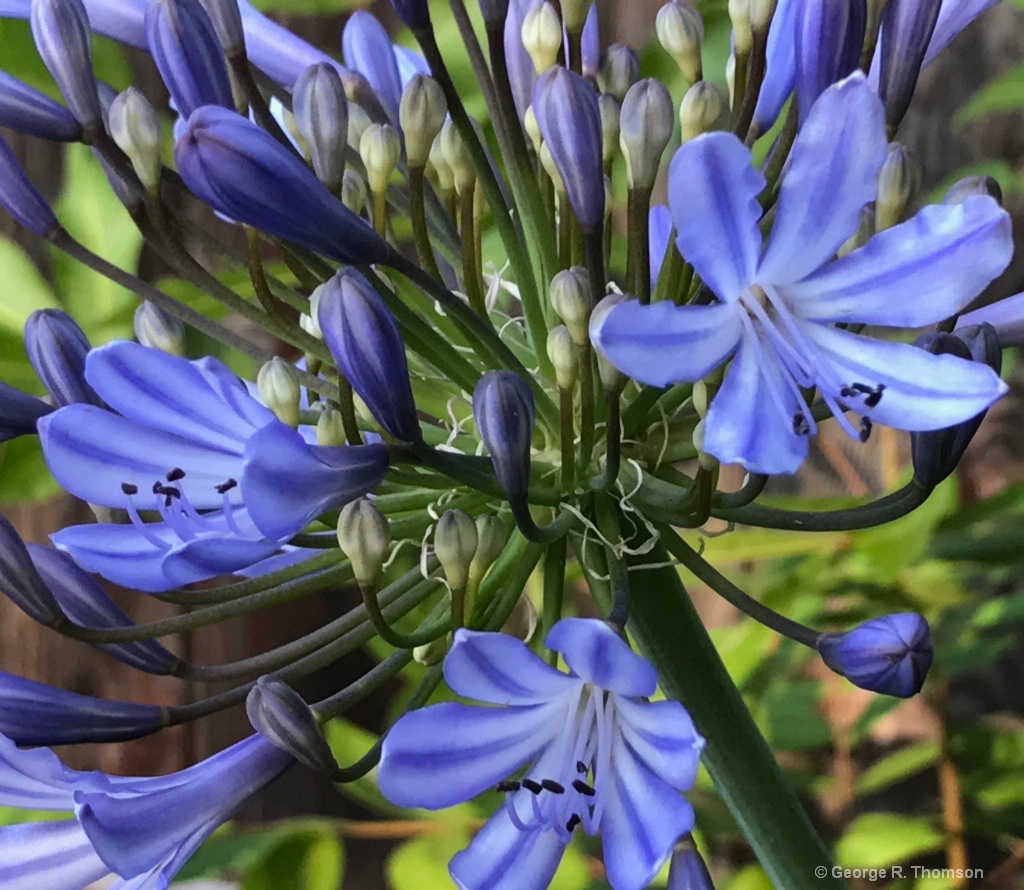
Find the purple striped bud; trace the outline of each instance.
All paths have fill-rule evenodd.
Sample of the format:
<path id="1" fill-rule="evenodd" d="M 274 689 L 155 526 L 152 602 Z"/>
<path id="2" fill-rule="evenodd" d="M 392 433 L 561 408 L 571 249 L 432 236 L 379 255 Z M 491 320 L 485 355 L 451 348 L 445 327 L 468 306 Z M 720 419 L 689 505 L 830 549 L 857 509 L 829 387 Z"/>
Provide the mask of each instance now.
<path id="1" fill-rule="evenodd" d="M 962 203 L 971 197 L 979 195 L 991 197 L 1001 205 L 1003 204 L 1003 191 L 997 180 L 990 176 L 984 175 L 966 176 L 954 183 L 948 190 L 943 198 L 943 203 L 950 204 Z"/>
<path id="2" fill-rule="evenodd" d="M 84 128 L 103 122 L 92 63 L 90 23 L 82 0 L 32 0 L 30 18 L 32 35 L 40 55 L 58 86 L 72 114 Z"/>
<path id="3" fill-rule="evenodd" d="M 870 620 L 845 633 L 821 635 L 817 643 L 818 651 L 827 666 L 861 688 L 902 698 L 909 698 L 920 691 L 933 660 L 933 650 L 928 622 L 917 613 L 897 613 Z"/>
<path id="4" fill-rule="evenodd" d="M 796 19 L 795 52 L 796 76 L 795 87 L 801 121 L 805 119 L 815 101 L 823 91 L 858 68 L 865 37 L 867 22 L 867 0 L 796 0 Z"/>
<path id="5" fill-rule="evenodd" d="M 518 115 L 522 118 L 531 105 L 536 74 L 532 60 L 525 47 L 522 37 L 523 23 L 533 4 L 530 0 L 511 0 L 504 28 L 504 47 L 507 71 Z"/>
<path id="6" fill-rule="evenodd" d="M 880 41 L 880 72 L 878 92 L 884 106 L 886 122 L 891 129 L 895 129 L 903 118 L 911 101 L 930 40 L 939 16 L 942 0 L 889 0 L 883 13 Z"/>
<path id="7" fill-rule="evenodd" d="M 39 418 L 51 412 L 53 408 L 37 397 L 29 395 L 4 383 L 0 383 L 0 443 L 25 435 L 36 433 L 36 423 Z"/>
<path id="8" fill-rule="evenodd" d="M 560 175 L 571 207 L 584 232 L 591 233 L 597 230 L 603 222 L 605 205 L 601 117 L 595 90 L 581 77 L 558 66 L 550 69 L 539 78 L 535 87 L 533 105 L 540 131 Z"/>
<path id="9" fill-rule="evenodd" d="M 239 4 L 239 0 L 202 0 L 203 5 L 206 10 L 225 55 L 230 56 L 237 52 L 244 50 L 245 40 Z"/>
<path id="10" fill-rule="evenodd" d="M 639 81 L 629 88 L 622 102 L 619 123 L 620 134 L 619 139 L 621 149 L 626 161 L 627 181 L 630 188 L 645 189 L 653 188 L 663 153 L 671 137 L 674 124 L 674 108 L 672 99 L 666 87 L 657 79 L 647 78 Z"/>
<path id="11" fill-rule="evenodd" d="M 391 0 L 391 5 L 402 22 L 413 32 L 430 29 L 431 23 L 428 4 L 427 0 Z"/>
<path id="12" fill-rule="evenodd" d="M 531 460 L 531 446 L 535 422 L 535 404 L 529 385 L 523 378 L 511 371 L 500 370 L 488 372 L 481 377 L 474 390 L 473 401 L 474 416 L 479 434 L 489 452 L 495 473 L 510 502 L 524 502 L 528 494 Z"/>
<path id="13" fill-rule="evenodd" d="M 35 310 L 26 321 L 24 331 L 25 346 L 31 364 L 58 406 L 80 403 L 103 405 L 102 401 L 85 379 L 85 359 L 91 347 L 87 337 L 75 321 L 63 311 L 54 309 Z"/>
<path id="14" fill-rule="evenodd" d="M 319 63 L 306 69 L 294 84 L 292 109 L 298 129 L 308 148 L 314 171 L 322 183 L 334 194 L 339 194 L 343 182 L 349 115 L 348 103 L 341 77 L 331 64 Z"/>
<path id="15" fill-rule="evenodd" d="M 246 713 L 253 727 L 268 741 L 314 771 L 332 773 L 337 769 L 337 763 L 320 729 L 314 714 L 303 698 L 284 682 L 271 676 L 264 676 L 259 678 L 246 699 Z"/>
<path id="16" fill-rule="evenodd" d="M 25 546 L 36 569 L 66 615 L 78 625 L 88 628 L 125 628 L 134 626 L 134 622 L 120 609 L 94 579 L 78 566 L 70 556 L 52 548 L 30 543 Z M 122 662 L 149 674 L 164 675 L 171 673 L 178 663 L 178 658 L 154 640 L 132 642 L 96 645 L 96 647 Z"/>
<path id="17" fill-rule="evenodd" d="M 403 342 L 394 318 L 382 298 L 363 275 L 352 269 L 343 269 L 323 286 L 318 305 L 318 321 L 325 341 L 343 374 L 377 420 L 388 433 L 401 441 L 414 442 L 422 438 L 411 386 Z"/>
<path id="18" fill-rule="evenodd" d="M 499 25 L 504 22 L 509 10 L 509 0 L 479 0 L 479 5 L 482 17 L 486 25 Z"/>
<path id="19" fill-rule="evenodd" d="M 342 36 L 342 53 L 346 65 L 363 74 L 386 111 L 391 122 L 397 126 L 402 87 L 402 82 L 392 42 L 387 32 L 374 15 L 364 10 L 357 10 L 347 20 Z"/>
<path id="20" fill-rule="evenodd" d="M 304 163 L 270 135 L 237 113 L 215 106 L 206 106 L 194 112 L 174 151 L 180 175 L 192 192 L 223 214 L 285 240 L 292 241 L 346 264 L 370 264 L 386 261 L 391 251 L 386 242 L 326 189 Z"/>
<path id="21" fill-rule="evenodd" d="M 620 103 L 624 101 L 626 94 L 632 86 L 638 82 L 640 77 L 640 60 L 635 50 L 623 44 L 611 44 L 601 55 L 597 73 L 597 82 L 601 92 L 614 96 Z"/>
<path id="22" fill-rule="evenodd" d="M 20 536 L 8 520 L 0 514 L 0 590 L 20 609 L 39 623 L 49 626 L 53 626 L 64 619 L 60 606 L 36 569 Z"/>
<path id="23" fill-rule="evenodd" d="M 0 136 L 0 205 L 20 224 L 40 237 L 48 237 L 59 228 L 59 224 L 50 207 L 29 179 L 6 141 Z"/>
<path id="24" fill-rule="evenodd" d="M 183 119 L 188 120 L 193 111 L 202 106 L 215 105 L 233 109 L 235 105 L 223 51 L 211 20 L 198 0 L 155 0 L 146 12 L 145 27 L 148 47 L 176 108 Z"/>
<path id="25" fill-rule="evenodd" d="M 82 134 L 82 127 L 68 109 L 9 74 L 0 70 L 0 126 L 43 139 L 67 142 L 79 141 Z"/>
<path id="26" fill-rule="evenodd" d="M 684 841 L 674 852 L 671 861 L 667 886 L 666 890 L 714 890 L 714 885 L 703 859 L 690 841 Z"/>

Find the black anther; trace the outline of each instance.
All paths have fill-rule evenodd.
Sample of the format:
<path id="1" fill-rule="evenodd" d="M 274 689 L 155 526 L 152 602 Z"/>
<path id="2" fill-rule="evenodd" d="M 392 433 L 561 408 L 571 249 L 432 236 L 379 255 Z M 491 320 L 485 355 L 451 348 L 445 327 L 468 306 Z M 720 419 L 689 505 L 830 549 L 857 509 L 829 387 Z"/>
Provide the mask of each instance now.
<path id="1" fill-rule="evenodd" d="M 803 412 L 797 412 L 793 415 L 792 422 L 792 427 L 794 435 L 809 435 L 810 431 L 810 427 L 807 418 Z"/>
<path id="2" fill-rule="evenodd" d="M 535 794 L 538 794 L 544 789 L 540 782 L 527 778 L 522 780 L 522 787 L 525 788 Z"/>
<path id="3" fill-rule="evenodd" d="M 878 405 L 881 400 L 885 388 L 885 384 L 879 384 L 878 387 L 867 396 L 864 403 L 867 408 L 873 408 Z"/>
<path id="4" fill-rule="evenodd" d="M 595 796 L 596 792 L 594 788 L 586 783 L 579 779 L 573 780 L 572 787 L 578 792 L 586 796 Z"/>
<path id="5" fill-rule="evenodd" d="M 520 782 L 513 780 L 504 780 L 506 781 L 499 782 L 495 789 L 500 793 L 506 793 L 515 792 L 520 789 Z"/>
<path id="6" fill-rule="evenodd" d="M 124 481 L 121 485 L 121 489 L 123 493 L 130 496 L 137 494 L 138 490 L 138 486 Z"/>
<path id="7" fill-rule="evenodd" d="M 184 470 L 180 468 L 175 468 L 168 472 L 166 476 L 167 481 L 172 482 L 177 481 L 185 477 L 186 474 Z"/>
<path id="8" fill-rule="evenodd" d="M 582 774 L 586 774 L 589 770 L 589 766 L 582 761 L 576 761 L 576 769 L 578 773 Z"/>
<path id="9" fill-rule="evenodd" d="M 565 826 L 567 831 L 571 833 L 582 821 L 581 817 L 577 814 L 572 814 Z"/>
<path id="10" fill-rule="evenodd" d="M 554 780 L 548 779 L 544 779 L 541 783 L 543 788 L 556 794 L 562 794 L 565 790 L 564 786 Z"/>
<path id="11" fill-rule="evenodd" d="M 216 486 L 216 491 L 221 494 L 224 494 L 236 487 L 238 482 L 230 477 L 227 481 Z"/>
<path id="12" fill-rule="evenodd" d="M 861 442 L 867 442 L 873 429 L 872 421 L 866 417 L 861 417 L 860 426 L 859 438 Z"/>

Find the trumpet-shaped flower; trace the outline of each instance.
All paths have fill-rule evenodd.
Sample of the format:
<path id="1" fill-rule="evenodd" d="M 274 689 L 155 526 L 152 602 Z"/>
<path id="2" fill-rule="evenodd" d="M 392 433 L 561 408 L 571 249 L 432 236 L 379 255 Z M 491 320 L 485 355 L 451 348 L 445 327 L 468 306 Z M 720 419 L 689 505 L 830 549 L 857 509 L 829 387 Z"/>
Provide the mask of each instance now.
<path id="1" fill-rule="evenodd" d="M 1005 392 L 1006 386 L 990 368 L 949 355 L 933 355 L 908 345 L 871 339 L 836 326 L 862 323 L 896 327 L 920 327 L 954 315 L 1007 266 L 1012 252 L 1009 218 L 996 201 L 983 195 L 958 204 L 927 206 L 911 219 L 872 238 L 864 247 L 830 263 L 839 247 L 856 228 L 861 208 L 875 197 L 877 174 L 887 154 L 881 104 L 861 75 L 855 75 L 823 92 L 798 135 L 781 190 L 770 236 L 762 248 L 758 196 L 766 183 L 740 141 L 728 133 L 705 134 L 680 148 L 670 166 L 669 201 L 680 251 L 719 300 L 713 305 L 677 306 L 667 301 L 647 306 L 629 300 L 611 311 L 595 331 L 599 348 L 621 371 L 654 386 L 701 379 L 732 357 L 732 363 L 707 414 L 704 449 L 721 461 L 768 474 L 796 472 L 816 429 L 805 391 L 813 387 L 850 435 L 866 439 L 875 421 L 909 431 L 941 429 L 974 417 Z M 846 416 L 847 410 L 861 417 L 856 425 Z"/>
<path id="2" fill-rule="evenodd" d="M 381 480 L 389 462 L 386 446 L 375 444 L 355 448 L 321 447 L 308 444 L 301 434 L 277 420 L 224 365 L 213 359 L 192 362 L 129 342 L 116 342 L 92 351 L 86 359 L 85 378 L 113 411 L 89 405 L 68 405 L 38 423 L 44 454 L 53 473 L 65 489 L 88 502 L 127 511 L 130 524 L 105 523 L 68 527 L 53 536 L 54 545 L 69 552 L 81 566 L 115 581 L 147 591 L 161 590 L 245 568 L 267 557 L 317 515 L 368 492 Z M 155 511 L 161 521 L 144 522 L 140 511 Z"/>
<path id="3" fill-rule="evenodd" d="M 518 640 L 502 634 L 459 630 L 444 665 L 445 678 L 454 692 L 490 706 L 444 703 L 405 715 L 386 736 L 378 779 L 384 795 L 398 805 L 440 809 L 465 801 L 493 787 L 506 795 L 505 802 L 467 849 L 454 856 L 449 869 L 458 886 L 472 890 L 530 890 L 546 888 L 575 829 L 602 836 L 608 880 L 614 890 L 637 890 L 646 886 L 693 823 L 693 810 L 680 792 L 693 785 L 703 741 L 681 704 L 671 701 L 649 702 L 658 681 L 651 664 L 635 654 L 610 626 L 598 620 L 569 618 L 555 624 L 545 643 L 563 656 L 571 672 L 556 671 Z"/>

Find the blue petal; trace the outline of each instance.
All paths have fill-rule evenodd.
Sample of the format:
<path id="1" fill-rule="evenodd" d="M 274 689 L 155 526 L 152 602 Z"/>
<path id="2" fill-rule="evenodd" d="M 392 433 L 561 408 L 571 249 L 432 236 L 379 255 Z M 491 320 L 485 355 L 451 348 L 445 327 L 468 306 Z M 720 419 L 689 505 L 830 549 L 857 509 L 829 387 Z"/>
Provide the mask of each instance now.
<path id="1" fill-rule="evenodd" d="M 910 431 L 923 431 L 941 429 L 969 420 L 988 407 L 1009 389 L 987 364 L 965 360 L 952 355 L 934 355 L 922 349 L 905 344 L 877 340 L 813 323 L 801 323 L 801 328 L 821 351 L 824 359 L 844 383 L 862 382 L 872 386 L 885 385 L 884 395 L 877 405 L 866 412 L 873 420 L 895 428 Z"/>
<path id="2" fill-rule="evenodd" d="M 76 777 L 74 772 L 65 767 L 54 753 L 46 748 L 27 750 L 18 748 L 16 742 L 0 734 L 0 806 L 39 810 L 70 811 L 74 808 L 73 795 L 73 785 Z"/>
<path id="3" fill-rule="evenodd" d="M 255 434 L 247 443 L 241 478 L 241 488 L 252 520 L 265 536 L 278 541 L 293 535 L 314 518 L 367 493 L 380 483 L 388 469 L 389 453 L 386 445 L 376 444 L 353 447 L 321 447 L 308 445 L 298 432 L 276 421 Z"/>
<path id="4" fill-rule="evenodd" d="M 534 87 L 537 77 L 535 68 L 522 40 L 522 27 L 526 16 L 534 4 L 531 0 L 510 0 L 503 34 L 506 65 L 514 100 L 520 119 L 532 103 Z"/>
<path id="5" fill-rule="evenodd" d="M 342 36 L 342 52 L 345 64 L 364 75 L 386 111 L 392 123 L 398 127 L 398 110 L 402 89 L 402 83 L 391 41 L 386 31 L 374 15 L 364 10 L 357 10 L 347 20 Z"/>
<path id="6" fill-rule="evenodd" d="M 556 831 L 543 828 L 526 832 L 515 827 L 506 811 L 502 808 L 487 822 L 466 850 L 460 852 L 452 859 L 449 867 L 451 876 L 462 890 L 547 890 L 564 852 L 566 843 Z"/>
<path id="7" fill-rule="evenodd" d="M 617 305 L 591 332 L 596 345 L 612 364 L 630 377 L 655 386 L 665 386 L 677 382 L 698 380 L 725 362 L 735 349 L 742 333 L 739 307 L 732 303 L 703 306 L 677 306 L 668 300 L 648 305 L 630 299 Z"/>
<path id="8" fill-rule="evenodd" d="M 615 701 L 619 728 L 623 738 L 633 752 L 644 765 L 670 785 L 680 790 L 688 790 L 695 782 L 700 756 L 706 742 L 697 732 L 688 713 L 679 702 L 668 700 L 654 702 L 634 700 L 618 696 Z"/>
<path id="9" fill-rule="evenodd" d="M 980 14 L 996 5 L 1000 0 L 943 0 L 935 26 L 925 54 L 922 68 L 927 65 L 969 24 Z"/>
<path id="10" fill-rule="evenodd" d="M 657 675 L 650 663 L 633 652 L 625 641 L 606 623 L 597 619 L 565 618 L 555 624 L 546 637 L 545 644 L 548 648 L 560 652 L 568 666 L 583 680 L 608 691 L 628 696 L 649 696 L 654 693 L 657 683 Z"/>
<path id="11" fill-rule="evenodd" d="M 874 199 L 877 193 L 877 174 L 885 159 L 887 150 L 883 112 L 880 101 L 867 85 L 862 74 L 857 73 L 826 90 L 816 101 L 800 130 L 788 161 L 773 226 L 757 275 L 761 283 L 782 285 L 803 278 L 831 259 L 842 244 L 856 230 L 863 206 Z"/>
<path id="12" fill-rule="evenodd" d="M 601 820 L 603 855 L 608 881 L 613 890 L 641 890 L 647 886 L 670 855 L 674 846 L 681 836 L 692 829 L 694 822 L 693 808 L 683 796 L 639 761 L 623 738 L 616 735 L 613 744 L 610 783 L 605 776 L 606 809 Z"/>
<path id="13" fill-rule="evenodd" d="M 764 133 L 775 123 L 786 99 L 793 89 L 796 75 L 796 61 L 794 53 L 795 33 L 795 20 L 797 0 L 779 0 L 770 26 L 767 47 L 767 66 L 755 109 L 753 123 L 759 133 Z"/>
<path id="14" fill-rule="evenodd" d="M 985 323 L 990 324 L 996 331 L 1002 348 L 1024 345 L 1024 292 L 1006 298 L 963 315 L 959 318 L 956 328 L 959 329 Z"/>
<path id="15" fill-rule="evenodd" d="M 566 703 L 556 699 L 549 704 L 525 707 L 503 708 L 472 707 L 456 703 L 444 703 L 408 713 L 392 727 L 385 739 L 377 778 L 381 791 L 388 800 L 400 806 L 442 809 L 470 799 L 492 787 L 530 761 L 564 729 Z"/>
<path id="16" fill-rule="evenodd" d="M 863 247 L 834 262 L 804 280 L 781 289 L 786 300 L 801 317 L 817 321 L 864 323 L 901 327 L 919 327 L 947 318 L 967 304 L 1008 265 L 1013 249 L 1010 218 L 994 199 L 978 195 L 956 205 L 928 205 L 906 222 L 875 235 Z"/>
<path id="17" fill-rule="evenodd" d="M 706 418 L 704 449 L 723 463 L 740 464 L 750 471 L 764 474 L 795 473 L 806 457 L 808 450 L 807 438 L 793 433 L 793 415 L 803 409 L 793 397 L 792 403 L 780 407 L 773 393 L 789 393 L 790 389 L 784 381 L 774 360 L 759 350 L 752 334 L 744 337 L 719 391 L 713 399 Z"/>
<path id="18" fill-rule="evenodd" d="M 449 687 L 459 695 L 496 705 L 532 705 L 547 702 L 577 685 L 579 681 L 549 666 L 520 640 L 502 633 L 475 632 L 460 628 L 455 635 L 455 641 L 444 662 L 444 674 Z"/>
<path id="19" fill-rule="evenodd" d="M 148 540 L 132 525 L 94 524 L 67 527 L 51 535 L 51 540 L 56 547 L 67 552 L 87 571 L 98 574 L 121 585 L 147 592 L 164 591 L 174 586 L 163 573 L 163 563 L 169 549 L 180 540 L 166 523 L 147 524 L 148 533 L 166 540 L 166 546 L 158 546 Z"/>
<path id="20" fill-rule="evenodd" d="M 70 820 L 12 825 L 0 828 L 0 885 L 6 890 L 79 890 L 108 875 L 111 871 L 95 853 L 91 844 L 77 820 Z"/>
<path id="21" fill-rule="evenodd" d="M 648 241 L 651 277 L 650 282 L 652 291 L 655 285 L 665 258 L 671 234 L 672 224 L 671 216 L 667 205 L 659 204 L 651 207 L 649 212 L 648 235 Z"/>
<path id="22" fill-rule="evenodd" d="M 187 438 L 153 429 L 94 406 L 70 405 L 40 419 L 37 425 L 45 458 L 55 478 L 67 491 L 88 502 L 111 507 L 126 507 L 128 500 L 121 483 L 136 485 L 142 497 L 149 497 L 154 481 L 165 479 L 167 473 L 174 468 L 185 469 L 188 498 L 199 509 L 221 507 L 222 497 L 215 488 L 241 472 L 241 451 L 216 450 Z"/>
<path id="23" fill-rule="evenodd" d="M 700 136 L 682 146 L 675 154 L 669 168 L 668 196 L 670 209 L 677 232 L 677 246 L 683 256 L 722 301 L 733 301 L 752 282 L 761 246 L 761 235 L 757 225 L 762 212 L 756 198 L 765 185 L 764 177 L 752 166 L 750 151 L 732 134 L 717 132 Z"/>
<path id="24" fill-rule="evenodd" d="M 184 543 L 169 551 L 163 563 L 163 571 L 170 587 L 184 585 L 236 572 L 249 567 L 275 553 L 280 548 L 277 543 L 266 539 L 253 541 L 225 535 L 221 536 L 205 536 Z"/>

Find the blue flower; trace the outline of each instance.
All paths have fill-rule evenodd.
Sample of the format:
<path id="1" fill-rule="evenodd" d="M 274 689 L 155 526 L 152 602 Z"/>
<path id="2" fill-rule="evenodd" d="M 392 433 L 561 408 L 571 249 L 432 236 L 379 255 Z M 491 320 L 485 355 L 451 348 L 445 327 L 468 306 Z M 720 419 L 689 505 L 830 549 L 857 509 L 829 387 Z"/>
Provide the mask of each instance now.
<path id="1" fill-rule="evenodd" d="M 52 473 L 67 491 L 91 503 L 127 511 L 131 524 L 97 524 L 68 527 L 52 536 L 56 546 L 69 552 L 81 566 L 119 583 L 148 591 L 157 591 L 231 572 L 267 558 L 315 516 L 364 494 L 378 484 L 388 467 L 387 448 L 378 444 L 346 449 L 309 445 L 300 433 L 278 421 L 225 365 L 211 358 L 193 362 L 129 342 L 116 342 L 92 351 L 86 359 L 86 379 L 113 411 L 81 404 L 64 407 L 38 422 L 42 446 Z M 139 512 L 155 510 L 161 521 L 144 522 Z"/>
<path id="2" fill-rule="evenodd" d="M 743 144 L 731 134 L 711 132 L 680 147 L 670 166 L 669 204 L 677 232 L 677 246 L 720 302 L 679 307 L 668 301 L 646 306 L 630 300 L 612 310 L 595 331 L 598 347 L 623 372 L 655 386 L 700 379 L 732 357 L 732 363 L 706 417 L 705 450 L 724 463 L 738 463 L 757 473 L 793 473 L 800 467 L 816 428 L 802 390 L 813 387 L 850 435 L 866 438 L 874 421 L 909 431 L 941 429 L 976 416 L 1007 390 L 992 369 L 948 355 L 932 355 L 908 345 L 869 339 L 832 325 L 838 323 L 912 327 L 928 325 L 956 313 L 1007 266 L 1012 253 L 1009 217 L 993 199 L 979 195 L 956 205 L 927 206 L 909 221 L 876 235 L 864 247 L 830 263 L 838 248 L 856 228 L 861 208 L 875 197 L 877 173 L 887 153 L 881 104 L 859 74 L 823 92 L 795 141 L 770 237 L 763 249 L 757 196 L 766 184 Z M 849 409 L 861 416 L 859 429 L 845 415 Z"/>
<path id="3" fill-rule="evenodd" d="M 608 624 L 592 619 L 565 618 L 548 633 L 546 646 L 562 654 L 571 673 L 556 671 L 514 637 L 459 629 L 444 665 L 445 678 L 453 691 L 492 707 L 444 703 L 405 715 L 385 738 L 378 778 L 383 795 L 400 806 L 440 809 L 465 801 L 495 787 L 506 794 L 505 802 L 468 847 L 453 858 L 449 869 L 458 886 L 472 890 L 533 890 L 547 887 L 576 826 L 591 835 L 601 831 L 608 880 L 614 890 L 638 890 L 649 883 L 682 835 L 693 827 L 693 809 L 680 793 L 693 785 L 703 742 L 682 705 L 673 701 L 650 702 L 658 680 L 651 665 L 633 652 Z"/>

